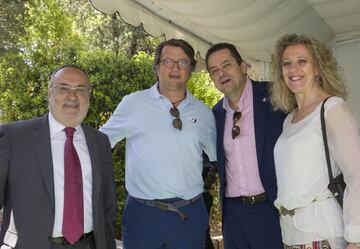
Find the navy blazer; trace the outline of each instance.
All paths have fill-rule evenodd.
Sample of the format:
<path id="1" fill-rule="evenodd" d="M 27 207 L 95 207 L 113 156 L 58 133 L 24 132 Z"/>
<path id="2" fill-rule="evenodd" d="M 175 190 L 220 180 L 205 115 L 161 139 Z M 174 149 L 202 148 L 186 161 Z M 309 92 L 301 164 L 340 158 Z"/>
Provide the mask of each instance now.
<path id="1" fill-rule="evenodd" d="M 273 149 L 278 137 L 282 131 L 282 127 L 285 116 L 285 114 L 279 111 L 274 111 L 269 101 L 269 93 L 268 88 L 269 82 L 257 82 L 252 80 L 253 98 L 254 124 L 256 147 L 260 178 L 268 199 L 273 202 L 276 198 L 277 194 L 277 187 L 273 153 Z M 220 183 L 220 194 L 221 202 L 223 205 L 225 193 L 226 179 L 224 149 L 223 143 L 224 135 L 224 127 L 226 111 L 223 107 L 223 98 L 212 108 L 216 119 L 217 137 L 217 152 L 218 168 Z"/>

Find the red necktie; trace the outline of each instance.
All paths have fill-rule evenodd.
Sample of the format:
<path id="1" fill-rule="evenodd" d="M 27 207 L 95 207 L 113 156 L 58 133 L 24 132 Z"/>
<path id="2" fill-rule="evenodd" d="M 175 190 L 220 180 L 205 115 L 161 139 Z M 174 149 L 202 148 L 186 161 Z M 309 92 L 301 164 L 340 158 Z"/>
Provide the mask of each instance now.
<path id="1" fill-rule="evenodd" d="M 79 158 L 75 148 L 73 144 L 73 135 L 76 129 L 68 127 L 64 129 L 67 137 L 64 148 L 64 199 L 63 222 L 63 226 L 62 230 L 64 238 L 71 244 L 73 244 L 79 240 L 82 235 L 84 231 L 83 197 L 83 186 L 82 179 L 81 166 Z"/>

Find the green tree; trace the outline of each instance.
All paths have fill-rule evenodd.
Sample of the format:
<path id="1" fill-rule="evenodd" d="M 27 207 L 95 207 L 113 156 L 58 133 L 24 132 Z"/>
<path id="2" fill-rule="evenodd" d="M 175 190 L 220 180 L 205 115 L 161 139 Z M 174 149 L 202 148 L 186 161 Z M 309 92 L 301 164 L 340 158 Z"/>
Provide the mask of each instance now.
<path id="1" fill-rule="evenodd" d="M 20 36 L 22 36 L 25 32 L 23 25 L 24 21 L 24 15 L 25 9 L 24 2 L 20 0 L 4 0 L 0 2 L 0 57 L 4 56 L 5 54 L 13 52 L 18 52 L 19 49 L 17 45 Z"/>
<path id="2" fill-rule="evenodd" d="M 7 122 L 35 117 L 47 113 L 47 86 L 50 74 L 54 69 L 63 64 L 70 63 L 80 64 L 88 73 L 93 86 L 90 109 L 85 122 L 97 129 L 104 124 L 123 97 L 132 92 L 150 87 L 156 81 L 152 68 L 153 57 L 148 54 L 153 52 L 155 47 L 162 38 L 157 39 L 146 34 L 141 27 L 131 27 L 122 22 L 117 15 L 109 16 L 96 12 L 88 2 L 84 0 L 75 1 L 71 0 L 3 0 L 0 5 L 0 32 L 6 38 L 0 41 L 0 109 L 2 113 L 0 117 L 0 122 Z M 216 90 L 205 72 L 194 73 L 188 84 L 190 91 L 211 107 L 221 96 Z M 125 201 L 126 192 L 124 184 L 125 152 L 124 140 L 115 147 L 113 152 L 117 186 L 119 212 L 117 232 L 120 237 L 120 220 Z"/>
<path id="3" fill-rule="evenodd" d="M 80 0 L 76 1 L 72 0 L 64 0 L 60 3 L 66 11 L 75 18 L 76 24 L 76 30 L 84 35 L 88 48 L 93 49 L 103 48 L 104 49 L 109 49 L 118 55 L 123 52 L 129 59 L 141 51 L 151 54 L 158 43 L 164 39 L 163 37 L 157 38 L 148 35 L 144 30 L 142 25 L 134 27 L 125 23 L 121 18 L 117 12 L 111 15 L 107 15 L 99 12 L 86 0 Z"/>
<path id="4" fill-rule="evenodd" d="M 81 37 L 72 31 L 73 20 L 65 15 L 64 11 L 60 7 L 54 0 L 34 0 L 32 1 L 26 1 L 24 5 L 25 10 L 22 17 L 24 34 L 18 38 L 16 49 L 3 55 L 0 60 L 0 92 L 2 93 L 0 99 L 0 108 L 2 111 L 1 121 L 4 122 L 21 119 L 27 119 L 44 113 L 46 109 L 46 88 L 48 77 L 48 73 L 58 65 L 67 62 L 67 63 L 76 61 L 77 52 L 81 50 Z"/>
<path id="5" fill-rule="evenodd" d="M 207 105 L 211 108 L 220 100 L 223 95 L 222 94 L 222 93 L 217 90 L 214 84 L 210 78 L 207 72 L 203 71 L 199 72 L 197 72 L 193 73 L 191 78 L 190 79 L 187 84 L 187 87 L 192 94 L 196 97 L 201 100 Z"/>

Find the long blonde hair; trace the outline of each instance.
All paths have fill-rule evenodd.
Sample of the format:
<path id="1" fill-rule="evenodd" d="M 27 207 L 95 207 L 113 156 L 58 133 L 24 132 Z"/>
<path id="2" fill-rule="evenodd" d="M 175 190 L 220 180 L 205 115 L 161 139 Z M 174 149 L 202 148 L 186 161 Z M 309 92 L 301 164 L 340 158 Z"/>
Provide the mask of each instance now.
<path id="1" fill-rule="evenodd" d="M 295 96 L 288 88 L 284 80 L 282 72 L 282 59 L 284 51 L 288 46 L 301 44 L 305 46 L 309 51 L 314 59 L 315 65 L 319 72 L 316 78 L 317 78 L 320 87 L 329 94 L 341 97 L 345 99 L 347 94 L 347 90 L 343 79 L 331 49 L 321 42 L 313 38 L 304 35 L 290 34 L 285 34 L 276 43 L 274 47 L 274 52 L 272 56 L 271 70 L 272 72 L 272 79 L 273 83 L 270 88 L 271 96 L 270 100 L 275 109 L 279 109 L 285 112 L 289 112 L 297 107 Z"/>

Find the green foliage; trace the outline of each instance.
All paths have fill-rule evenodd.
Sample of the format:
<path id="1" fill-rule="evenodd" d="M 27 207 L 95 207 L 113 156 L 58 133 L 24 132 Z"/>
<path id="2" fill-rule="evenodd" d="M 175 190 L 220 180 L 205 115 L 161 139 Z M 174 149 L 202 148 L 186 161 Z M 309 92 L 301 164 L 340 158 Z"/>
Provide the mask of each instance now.
<path id="1" fill-rule="evenodd" d="M 25 28 L 26 30 L 26 34 L 21 40 L 23 48 L 23 54 L 27 60 L 38 63 L 32 66 L 38 66 L 48 65 L 49 63 L 56 64 L 60 64 L 66 61 L 74 61 L 76 57 L 76 51 L 80 51 L 83 43 L 81 36 L 74 32 L 73 31 L 74 20 L 68 15 L 65 12 L 57 2 L 53 0 L 35 0 L 27 2 L 27 16 Z"/>
<path id="2" fill-rule="evenodd" d="M 212 187 L 211 191 L 210 191 L 213 197 L 213 205 L 210 213 L 209 220 L 209 224 L 211 232 L 212 235 L 217 236 L 221 235 L 222 226 L 221 211 L 221 207 L 219 195 L 220 188 L 220 184 L 219 179 L 217 174 L 216 180 Z"/>
<path id="3" fill-rule="evenodd" d="M 0 122 L 7 122 L 40 116 L 47 112 L 47 86 L 51 72 L 60 65 L 72 63 L 78 64 L 88 72 L 90 81 L 93 85 L 90 108 L 85 122 L 97 129 L 104 124 L 124 96 L 132 92 L 148 88 L 156 81 L 152 68 L 153 57 L 148 54 L 154 51 L 155 47 L 162 38 L 157 39 L 149 36 L 139 27 L 131 27 L 122 22 L 117 16 L 107 16 L 95 11 L 86 0 L 41 0 L 13 1 L 4 0 L 0 6 L 0 14 L 10 12 L 4 17 L 0 15 L 0 30 L 4 38 L 0 43 Z M 125 177 L 125 140 L 116 145 L 113 152 L 118 198 L 119 215 L 117 221 L 118 237 L 120 237 L 120 223 L 122 211 L 126 202 Z M 211 108 L 221 98 L 221 94 L 216 90 L 206 72 L 199 72 L 193 74 L 188 84 L 189 90 Z M 212 214 L 214 224 L 220 220 L 218 206 Z"/>
<path id="4" fill-rule="evenodd" d="M 43 114 L 46 109 L 46 90 L 42 86 L 47 84 L 40 74 L 41 69 L 31 70 L 29 66 L 18 58 L 11 55 L 8 55 L 3 57 L 0 63 L 0 108 L 2 111 L 0 122 L 7 122 L 22 119 L 28 119 Z M 11 65 L 7 64 L 11 62 Z"/>
<path id="5" fill-rule="evenodd" d="M 223 97 L 222 93 L 217 90 L 214 84 L 210 78 L 207 72 L 203 71 L 199 72 L 197 72 L 193 73 L 187 84 L 187 87 L 194 96 L 201 100 L 211 108 L 212 107 Z"/>
<path id="6" fill-rule="evenodd" d="M 24 34 L 25 31 L 23 26 L 25 9 L 24 2 L 20 0 L 2 0 L 0 3 L 0 57 L 4 55 L 9 52 L 18 51 L 17 43 L 20 36 Z"/>
<path id="7" fill-rule="evenodd" d="M 23 26 L 24 34 L 18 37 L 17 45 L 16 49 L 10 50 L 0 58 L 0 108 L 2 111 L 0 122 L 6 122 L 21 119 L 26 119 L 43 114 L 46 110 L 47 103 L 46 98 L 46 89 L 49 72 L 58 66 L 64 63 L 70 63 L 76 61 L 76 55 L 81 49 L 81 40 L 78 35 L 73 33 L 72 28 L 73 22 L 71 18 L 67 16 L 57 3 L 53 0 L 31 0 L 24 3 L 25 10 L 21 18 L 17 18 L 23 20 Z"/>
<path id="8" fill-rule="evenodd" d="M 112 51 L 117 55 L 124 54 L 129 58 L 136 55 L 140 50 L 149 54 L 153 52 L 156 45 L 163 40 L 163 37 L 157 38 L 151 36 L 146 33 L 141 25 L 134 27 L 123 22 L 118 13 L 108 15 L 101 13 L 94 9 L 92 5 L 86 0 L 63 0 L 59 2 L 66 11 L 68 13 L 75 18 L 76 26 L 76 32 L 81 33 L 86 42 L 89 49 L 96 49 L 100 48 L 104 49 L 108 49 Z"/>

